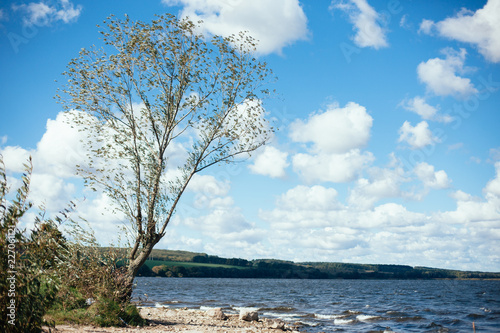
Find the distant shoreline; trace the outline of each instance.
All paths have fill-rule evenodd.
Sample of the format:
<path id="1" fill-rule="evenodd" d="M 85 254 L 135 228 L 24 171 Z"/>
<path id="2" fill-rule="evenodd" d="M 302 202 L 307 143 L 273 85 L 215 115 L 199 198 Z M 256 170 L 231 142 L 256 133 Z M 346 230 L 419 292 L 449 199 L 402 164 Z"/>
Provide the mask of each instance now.
<path id="1" fill-rule="evenodd" d="M 427 267 L 390 264 L 366 264 L 323 262 L 304 262 L 298 263 L 290 261 L 271 259 L 265 259 L 247 260 L 239 258 L 227 258 L 192 252 L 154 249 L 150 256 L 139 272 L 137 276 L 182 277 L 219 278 L 266 278 L 289 279 L 365 279 L 388 280 L 417 280 L 456 279 L 467 280 L 471 279 L 482 280 L 500 280 L 500 272 L 486 272 L 453 270 Z"/>

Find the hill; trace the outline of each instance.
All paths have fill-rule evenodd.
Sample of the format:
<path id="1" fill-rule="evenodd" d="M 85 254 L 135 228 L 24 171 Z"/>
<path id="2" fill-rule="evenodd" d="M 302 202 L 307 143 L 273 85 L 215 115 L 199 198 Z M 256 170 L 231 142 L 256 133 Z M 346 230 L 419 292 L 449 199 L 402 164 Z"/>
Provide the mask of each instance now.
<path id="1" fill-rule="evenodd" d="M 139 276 L 184 277 L 216 277 L 239 278 L 274 278 L 315 279 L 500 279 L 500 273 L 451 270 L 426 267 L 415 267 L 404 265 L 365 264 L 318 262 L 307 262 L 297 263 L 290 261 L 271 259 L 264 259 L 248 260 L 237 258 L 224 258 L 203 253 L 197 253 L 182 251 L 155 249 L 139 272 Z"/>

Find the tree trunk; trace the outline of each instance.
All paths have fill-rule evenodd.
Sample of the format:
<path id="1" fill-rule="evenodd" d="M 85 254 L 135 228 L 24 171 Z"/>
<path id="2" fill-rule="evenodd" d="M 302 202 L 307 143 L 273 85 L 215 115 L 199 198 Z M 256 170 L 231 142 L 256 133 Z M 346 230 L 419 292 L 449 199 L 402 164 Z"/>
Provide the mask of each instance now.
<path id="1" fill-rule="evenodd" d="M 130 260 L 128 264 L 126 273 L 125 274 L 125 286 L 126 292 L 123 301 L 127 301 L 131 299 L 133 289 L 133 285 L 134 279 L 138 272 L 149 256 L 153 248 L 156 243 L 155 242 L 151 242 L 141 249 L 138 256 L 134 260 Z"/>

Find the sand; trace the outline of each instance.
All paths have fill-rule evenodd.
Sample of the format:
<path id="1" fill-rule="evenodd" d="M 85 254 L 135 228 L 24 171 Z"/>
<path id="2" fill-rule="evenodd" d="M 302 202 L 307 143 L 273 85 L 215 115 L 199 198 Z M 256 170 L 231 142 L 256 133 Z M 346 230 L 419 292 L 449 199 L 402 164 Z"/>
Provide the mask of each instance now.
<path id="1" fill-rule="evenodd" d="M 262 332 L 266 333 L 289 332 L 299 332 L 297 327 L 291 326 L 279 320 L 274 319 L 260 318 L 256 321 L 247 321 L 240 319 L 240 315 L 224 315 L 225 319 L 221 319 L 220 312 L 185 309 L 175 309 L 163 308 L 141 307 L 139 309 L 142 317 L 148 320 L 148 324 L 143 327 L 114 327 L 104 328 L 91 326 L 71 325 L 57 325 L 55 329 L 51 329 L 52 332 L 91 332 L 95 333 L 120 332 L 131 332 L 135 333 L 144 332 L 213 332 L 221 333 L 226 332 Z M 48 328 L 44 331 L 48 332 Z"/>

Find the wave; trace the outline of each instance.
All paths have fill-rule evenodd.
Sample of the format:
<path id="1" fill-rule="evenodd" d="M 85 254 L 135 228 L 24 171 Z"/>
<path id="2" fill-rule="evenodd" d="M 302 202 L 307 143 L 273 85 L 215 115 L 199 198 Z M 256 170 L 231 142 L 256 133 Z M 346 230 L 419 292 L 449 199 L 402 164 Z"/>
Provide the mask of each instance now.
<path id="1" fill-rule="evenodd" d="M 203 311 L 207 311 L 213 309 L 219 308 L 221 307 L 216 307 L 204 306 L 200 306 L 200 308 L 199 309 Z"/>
<path id="2" fill-rule="evenodd" d="M 353 319 L 342 319 L 338 318 L 340 319 L 335 319 L 334 322 L 335 325 L 342 325 L 351 324 L 355 322 Z"/>
<path id="3" fill-rule="evenodd" d="M 162 304 L 158 302 L 157 301 L 154 305 L 154 307 L 159 308 L 167 308 L 170 306 Z"/>
<path id="4" fill-rule="evenodd" d="M 368 321 L 377 320 L 382 318 L 378 316 L 368 315 L 359 315 L 355 318 L 359 321 L 364 321 L 362 322 Z"/>
<path id="5" fill-rule="evenodd" d="M 238 311 L 236 312 L 249 311 L 258 311 L 262 308 L 256 307 L 232 307 L 232 309 Z"/>
<path id="6" fill-rule="evenodd" d="M 286 321 L 291 321 L 296 319 L 302 317 L 300 314 L 296 313 L 287 313 L 267 312 L 263 312 L 262 315 L 268 317 L 277 318 Z"/>
<path id="7" fill-rule="evenodd" d="M 314 317 L 318 319 L 326 319 L 330 320 L 342 318 L 346 318 L 346 316 L 344 315 L 332 315 L 318 314 L 314 314 Z"/>

